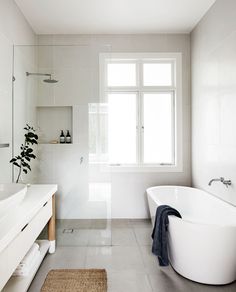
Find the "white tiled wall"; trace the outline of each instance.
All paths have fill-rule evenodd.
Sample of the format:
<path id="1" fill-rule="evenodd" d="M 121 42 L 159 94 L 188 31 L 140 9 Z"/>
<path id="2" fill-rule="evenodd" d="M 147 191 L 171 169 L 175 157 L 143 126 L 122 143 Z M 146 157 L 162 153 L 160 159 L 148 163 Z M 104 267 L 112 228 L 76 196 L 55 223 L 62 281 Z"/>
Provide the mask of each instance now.
<path id="1" fill-rule="evenodd" d="M 35 42 L 35 35 L 13 0 L 2 0 L 0 3 L 0 143 L 11 143 L 9 148 L 0 149 L 0 182 L 10 182 L 12 178 L 11 173 L 11 167 L 9 163 L 12 153 L 12 78 L 13 56 L 13 45 L 26 43 L 31 44 Z"/>
<path id="2" fill-rule="evenodd" d="M 78 109 L 77 121 L 74 125 L 74 145 L 56 145 L 40 146 L 41 150 L 39 178 L 39 182 L 51 182 L 59 184 L 58 199 L 58 218 L 102 218 L 110 215 L 114 218 L 144 218 L 149 216 L 145 192 L 146 188 L 160 184 L 191 185 L 190 154 L 190 40 L 189 35 L 166 35 L 115 35 L 79 36 L 75 35 L 39 36 L 39 44 L 46 45 L 60 45 L 49 47 L 39 47 L 39 71 L 52 72 L 59 81 L 55 86 L 39 82 L 38 105 L 70 105 Z M 183 56 L 183 137 L 184 168 L 182 173 L 105 173 L 98 170 L 94 167 L 88 166 L 88 103 L 99 102 L 99 57 L 99 52 L 182 52 Z M 87 195 L 100 183 L 98 190 L 103 188 L 107 198 L 102 202 L 98 199 L 94 202 L 94 196 Z M 81 156 L 85 160 L 80 164 Z"/>
<path id="3" fill-rule="evenodd" d="M 193 185 L 206 190 L 236 205 L 236 133 L 235 129 L 236 123 L 236 19 L 236 0 L 217 0 L 216 2 L 191 34 L 192 56 L 192 149 Z M 211 187 L 208 186 L 209 179 L 221 177 L 232 180 L 232 185 L 228 189 L 220 183 L 213 183 Z"/>

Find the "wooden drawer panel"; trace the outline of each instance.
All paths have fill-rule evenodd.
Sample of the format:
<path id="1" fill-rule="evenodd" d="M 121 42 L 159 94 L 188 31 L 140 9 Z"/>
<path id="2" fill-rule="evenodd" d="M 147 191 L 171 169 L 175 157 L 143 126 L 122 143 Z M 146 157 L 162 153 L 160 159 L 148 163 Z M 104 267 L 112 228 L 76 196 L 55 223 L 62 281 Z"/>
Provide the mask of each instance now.
<path id="1" fill-rule="evenodd" d="M 7 247 L 0 255 L 0 291 L 11 276 L 15 269 L 23 258 L 32 245 L 39 235 L 44 226 L 45 226 L 52 215 L 52 200 L 49 200 L 45 206 L 41 208 L 34 218 L 29 222 L 16 237 Z"/>

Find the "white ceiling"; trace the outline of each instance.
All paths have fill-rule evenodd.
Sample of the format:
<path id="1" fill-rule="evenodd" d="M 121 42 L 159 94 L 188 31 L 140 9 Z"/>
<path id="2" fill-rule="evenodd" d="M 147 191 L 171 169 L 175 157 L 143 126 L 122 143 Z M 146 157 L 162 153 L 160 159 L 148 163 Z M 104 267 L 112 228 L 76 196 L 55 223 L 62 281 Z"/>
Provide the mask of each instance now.
<path id="1" fill-rule="evenodd" d="M 98 34 L 109 33 L 113 34 L 120 33 L 183 33 L 190 32 L 216 0 L 14 0 L 17 4 L 34 30 L 38 34 Z"/>

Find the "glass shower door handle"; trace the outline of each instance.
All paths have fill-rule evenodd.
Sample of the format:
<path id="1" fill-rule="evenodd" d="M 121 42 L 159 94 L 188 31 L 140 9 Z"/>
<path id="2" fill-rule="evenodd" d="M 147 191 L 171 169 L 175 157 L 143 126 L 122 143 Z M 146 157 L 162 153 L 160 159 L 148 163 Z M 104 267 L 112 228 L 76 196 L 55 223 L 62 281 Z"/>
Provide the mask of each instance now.
<path id="1" fill-rule="evenodd" d="M 0 148 L 6 148 L 10 147 L 10 144 L 8 143 L 0 143 Z"/>

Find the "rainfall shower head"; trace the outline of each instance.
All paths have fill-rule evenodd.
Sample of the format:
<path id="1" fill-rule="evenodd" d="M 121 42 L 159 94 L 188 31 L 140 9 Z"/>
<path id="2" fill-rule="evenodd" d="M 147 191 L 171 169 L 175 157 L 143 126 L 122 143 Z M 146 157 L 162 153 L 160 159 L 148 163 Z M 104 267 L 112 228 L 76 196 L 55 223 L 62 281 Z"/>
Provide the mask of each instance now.
<path id="1" fill-rule="evenodd" d="M 58 81 L 59 80 L 52 79 L 50 75 L 50 78 L 42 80 L 46 83 L 57 83 Z"/>
<path id="2" fill-rule="evenodd" d="M 52 75 L 47 73 L 32 73 L 26 72 L 26 76 L 34 75 L 35 76 L 49 76 L 49 78 L 47 79 L 42 80 L 47 83 L 57 83 L 58 81 L 59 80 L 52 79 Z"/>

